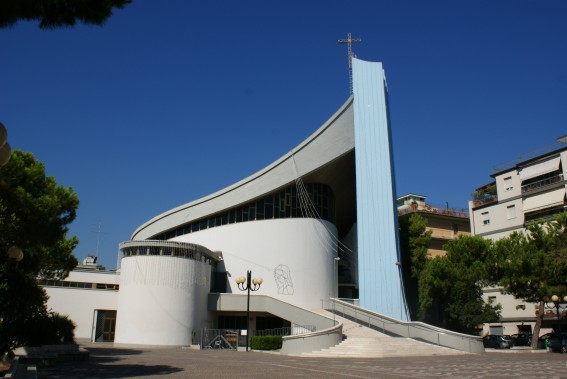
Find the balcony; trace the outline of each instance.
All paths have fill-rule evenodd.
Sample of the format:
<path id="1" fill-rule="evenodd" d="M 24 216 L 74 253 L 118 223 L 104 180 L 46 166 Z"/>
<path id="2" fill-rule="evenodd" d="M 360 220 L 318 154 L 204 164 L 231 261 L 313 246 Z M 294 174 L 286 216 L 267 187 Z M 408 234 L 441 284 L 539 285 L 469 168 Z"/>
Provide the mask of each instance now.
<path id="1" fill-rule="evenodd" d="M 525 227 L 533 223 L 538 223 L 542 221 L 550 221 L 554 219 L 556 214 L 562 213 L 567 211 L 567 205 L 558 205 L 558 206 L 546 208 L 541 210 L 536 211 L 527 213 L 525 215 L 524 225 Z"/>
<path id="2" fill-rule="evenodd" d="M 522 193 L 526 193 L 532 191 L 552 185 L 556 184 L 563 181 L 563 175 L 562 173 L 556 174 L 537 181 L 522 185 L 521 190 Z"/>
<path id="3" fill-rule="evenodd" d="M 476 189 L 472 196 L 473 206 L 474 208 L 482 206 L 491 203 L 497 202 L 498 200 L 496 188 L 496 182 L 492 182 L 481 187 Z"/>
<path id="4" fill-rule="evenodd" d="M 492 203 L 498 202 L 498 198 L 496 195 L 492 195 L 490 196 L 485 196 L 483 199 L 473 200 L 473 204 L 475 208 L 484 205 Z"/>

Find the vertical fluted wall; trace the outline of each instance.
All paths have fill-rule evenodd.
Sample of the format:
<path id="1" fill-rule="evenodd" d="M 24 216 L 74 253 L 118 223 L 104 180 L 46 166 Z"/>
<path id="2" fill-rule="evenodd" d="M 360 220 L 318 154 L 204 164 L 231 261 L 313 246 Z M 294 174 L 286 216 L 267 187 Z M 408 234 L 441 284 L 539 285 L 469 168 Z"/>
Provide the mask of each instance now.
<path id="1" fill-rule="evenodd" d="M 391 139 L 387 101 L 387 92 L 382 64 L 378 62 L 367 62 L 353 58 L 354 122 L 355 140 L 358 255 L 358 272 L 360 305 L 393 318 L 407 320 L 407 309 L 402 287 L 399 259 L 398 237 Z"/>

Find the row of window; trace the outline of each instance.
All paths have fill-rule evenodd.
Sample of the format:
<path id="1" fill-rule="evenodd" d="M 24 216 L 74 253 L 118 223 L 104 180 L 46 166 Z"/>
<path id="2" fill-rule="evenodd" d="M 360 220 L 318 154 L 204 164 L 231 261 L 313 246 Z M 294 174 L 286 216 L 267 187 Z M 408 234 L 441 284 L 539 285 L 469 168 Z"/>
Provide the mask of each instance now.
<path id="1" fill-rule="evenodd" d="M 104 290 L 109 290 L 118 291 L 119 289 L 119 284 L 97 283 L 82 282 L 68 281 L 46 280 L 39 280 L 39 284 L 43 286 L 61 287 L 74 288 L 93 289 Z"/>
<path id="2" fill-rule="evenodd" d="M 516 209 L 515 205 L 510 205 L 506 207 L 507 215 L 507 219 L 511 219 L 516 218 Z M 483 225 L 490 225 L 489 211 L 486 211 L 481 213 L 481 220 L 482 218 Z"/>
<path id="3" fill-rule="evenodd" d="M 132 246 L 130 247 L 121 247 L 123 257 L 137 256 L 142 255 L 153 255 L 178 257 L 200 261 L 211 265 L 216 266 L 216 262 L 206 255 L 198 251 L 189 250 L 185 248 L 181 248 L 162 246 Z"/>
<path id="4" fill-rule="evenodd" d="M 526 223 L 536 220 L 551 218 L 556 214 L 560 213 L 565 211 L 565 205 L 559 205 L 559 206 L 547 208 L 536 212 L 531 212 L 524 215 Z M 507 219 L 513 219 L 517 217 L 516 209 L 515 205 L 511 205 L 506 207 Z M 490 225 L 489 211 L 481 212 L 481 217 L 483 225 Z"/>
<path id="5" fill-rule="evenodd" d="M 328 185 L 317 183 L 309 183 L 304 185 L 304 190 L 298 191 L 295 185 L 291 185 L 277 192 L 222 213 L 185 224 L 177 228 L 153 237 L 158 240 L 168 240 L 174 237 L 202 230 L 229 224 L 258 220 L 288 218 L 319 218 L 335 223 L 334 200 L 332 191 Z"/>

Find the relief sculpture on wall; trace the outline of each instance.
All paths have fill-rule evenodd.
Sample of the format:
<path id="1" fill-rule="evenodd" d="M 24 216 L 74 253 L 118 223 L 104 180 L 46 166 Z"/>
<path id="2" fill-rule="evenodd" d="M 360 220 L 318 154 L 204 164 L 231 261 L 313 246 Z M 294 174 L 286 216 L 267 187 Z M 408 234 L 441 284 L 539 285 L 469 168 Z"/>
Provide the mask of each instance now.
<path id="1" fill-rule="evenodd" d="M 293 295 L 294 293 L 293 282 L 292 282 L 290 270 L 288 266 L 281 264 L 274 269 L 274 275 L 275 281 L 277 286 L 278 294 L 287 295 Z"/>

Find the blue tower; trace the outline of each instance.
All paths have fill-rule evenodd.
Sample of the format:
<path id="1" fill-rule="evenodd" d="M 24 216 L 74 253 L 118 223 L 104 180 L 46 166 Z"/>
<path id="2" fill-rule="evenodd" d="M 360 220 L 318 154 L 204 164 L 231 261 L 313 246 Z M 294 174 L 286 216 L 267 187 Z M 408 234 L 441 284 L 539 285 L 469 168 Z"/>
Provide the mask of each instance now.
<path id="1" fill-rule="evenodd" d="M 390 130 L 386 81 L 382 64 L 378 62 L 369 62 L 353 58 L 354 129 L 355 139 L 357 223 L 358 265 L 359 298 L 361 306 L 396 319 L 408 320 L 407 306 L 403 289 L 398 237 L 397 214 L 391 135 Z"/>

